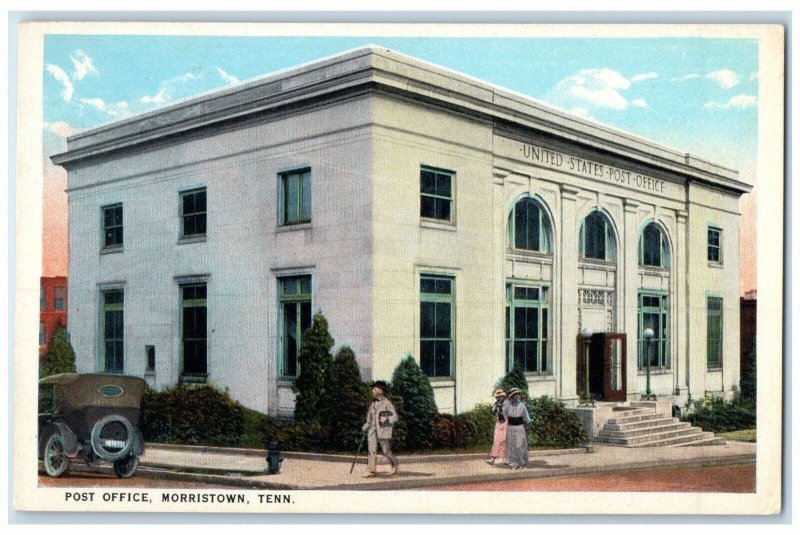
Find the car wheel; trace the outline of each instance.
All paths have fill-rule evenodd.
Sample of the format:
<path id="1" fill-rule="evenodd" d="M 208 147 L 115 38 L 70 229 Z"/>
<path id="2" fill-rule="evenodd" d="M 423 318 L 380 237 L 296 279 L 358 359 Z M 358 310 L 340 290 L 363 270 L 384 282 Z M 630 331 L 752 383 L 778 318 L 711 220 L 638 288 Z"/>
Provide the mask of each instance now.
<path id="1" fill-rule="evenodd" d="M 69 459 L 64 451 L 62 438 L 60 433 L 53 433 L 48 439 L 45 447 L 43 460 L 46 473 L 52 477 L 59 477 L 63 475 L 67 472 L 69 465 Z"/>
<path id="2" fill-rule="evenodd" d="M 129 454 L 134 442 L 134 430 L 132 425 L 125 417 L 118 415 L 110 415 L 101 419 L 94 425 L 91 435 L 91 444 L 94 451 L 101 459 L 112 462 L 118 461 L 125 458 Z M 109 444 L 113 441 L 113 445 Z"/>
<path id="3" fill-rule="evenodd" d="M 130 454 L 128 456 L 120 460 L 114 462 L 113 465 L 114 473 L 121 478 L 129 478 L 134 474 L 139 464 L 139 459 L 136 455 Z"/>

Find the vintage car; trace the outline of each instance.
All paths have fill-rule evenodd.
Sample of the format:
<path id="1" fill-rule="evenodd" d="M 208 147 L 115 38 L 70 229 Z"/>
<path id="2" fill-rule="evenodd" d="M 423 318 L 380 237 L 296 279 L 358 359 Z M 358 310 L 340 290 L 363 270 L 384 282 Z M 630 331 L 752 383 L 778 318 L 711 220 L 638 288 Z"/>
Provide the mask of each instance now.
<path id="1" fill-rule="evenodd" d="M 145 380 L 137 377 L 105 374 L 65 373 L 42 378 L 39 382 L 39 457 L 43 462 L 46 473 L 54 478 L 66 474 L 71 461 L 79 457 L 88 464 L 94 464 L 102 460 L 113 463 L 114 473 L 119 477 L 131 477 L 137 469 L 144 445 L 142 434 L 138 427 L 141 402 L 146 386 Z"/>

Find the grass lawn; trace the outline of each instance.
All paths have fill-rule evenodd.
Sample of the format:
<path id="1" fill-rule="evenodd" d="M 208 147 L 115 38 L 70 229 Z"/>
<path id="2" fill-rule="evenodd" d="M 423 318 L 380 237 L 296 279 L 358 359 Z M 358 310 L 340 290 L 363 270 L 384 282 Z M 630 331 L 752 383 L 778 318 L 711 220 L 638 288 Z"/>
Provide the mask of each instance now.
<path id="1" fill-rule="evenodd" d="M 756 429 L 747 429 L 745 430 L 741 430 L 729 432 L 721 433 L 717 435 L 728 440 L 734 441 L 749 442 L 756 442 Z"/>

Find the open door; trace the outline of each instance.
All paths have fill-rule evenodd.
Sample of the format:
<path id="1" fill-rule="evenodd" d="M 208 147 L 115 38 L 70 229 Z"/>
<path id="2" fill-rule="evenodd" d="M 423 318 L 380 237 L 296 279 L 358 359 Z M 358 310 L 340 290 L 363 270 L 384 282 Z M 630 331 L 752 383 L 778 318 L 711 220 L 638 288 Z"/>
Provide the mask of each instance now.
<path id="1" fill-rule="evenodd" d="M 614 333 L 596 333 L 591 337 L 588 351 L 590 368 L 589 375 L 589 388 L 593 399 L 607 401 L 626 401 L 626 335 Z M 579 397 L 583 398 L 585 394 L 585 381 L 587 348 L 584 339 L 579 335 L 577 339 L 577 365 L 576 374 L 577 386 L 576 390 Z"/>
<path id="2" fill-rule="evenodd" d="M 603 375 L 604 391 L 604 399 L 608 401 L 625 401 L 626 397 L 626 334 L 605 334 L 604 339 L 604 371 Z"/>

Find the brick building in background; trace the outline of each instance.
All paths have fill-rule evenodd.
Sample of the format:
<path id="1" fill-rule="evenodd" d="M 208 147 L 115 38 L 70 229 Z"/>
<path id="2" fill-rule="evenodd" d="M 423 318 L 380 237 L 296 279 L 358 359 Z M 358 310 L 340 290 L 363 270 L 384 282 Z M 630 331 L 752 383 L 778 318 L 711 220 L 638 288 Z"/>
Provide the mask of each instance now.
<path id="1" fill-rule="evenodd" d="M 46 355 L 47 349 L 58 326 L 67 327 L 67 277 L 59 276 L 55 277 L 41 277 L 40 302 L 39 357 Z"/>

